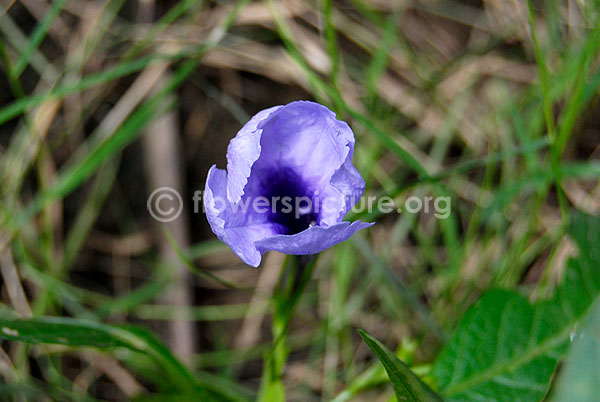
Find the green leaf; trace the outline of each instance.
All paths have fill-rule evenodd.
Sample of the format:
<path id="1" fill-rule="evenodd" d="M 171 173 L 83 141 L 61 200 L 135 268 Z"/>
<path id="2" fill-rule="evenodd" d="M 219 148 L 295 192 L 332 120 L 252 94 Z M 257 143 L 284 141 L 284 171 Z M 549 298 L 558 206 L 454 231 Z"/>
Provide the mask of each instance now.
<path id="1" fill-rule="evenodd" d="M 600 367 L 600 299 L 598 299 L 594 306 L 581 330 L 577 332 L 573 338 L 574 342 L 568 353 L 565 365 L 558 380 L 556 392 L 552 401 L 557 402 L 584 402 L 596 400 L 598 397 L 598 384 L 600 384 L 600 372 L 597 367 Z"/>
<path id="2" fill-rule="evenodd" d="M 58 344 L 70 346 L 87 346 L 105 349 L 120 347 L 141 353 L 155 363 L 167 376 L 171 385 L 176 387 L 187 395 L 205 396 L 191 399 L 196 400 L 251 401 L 254 395 L 246 390 L 219 377 L 205 373 L 199 373 L 199 377 L 195 377 L 192 373 L 175 358 L 168 348 L 146 329 L 132 326 L 115 326 L 77 319 L 56 317 L 45 317 L 25 320 L 12 320 L 0 319 L 0 338 L 35 344 L 41 343 L 48 344 Z"/>
<path id="3" fill-rule="evenodd" d="M 360 329 L 358 332 L 368 346 L 376 355 L 383 365 L 392 383 L 398 401 L 411 401 L 418 402 L 441 401 L 442 399 L 416 376 L 409 368 L 396 357 L 393 353 L 377 340 L 364 331 Z"/>
<path id="4" fill-rule="evenodd" d="M 194 377 L 171 353 L 166 347 L 149 332 L 143 328 L 114 326 L 88 321 L 68 318 L 54 317 L 45 317 L 22 320 L 0 320 L 0 338 L 35 344 L 41 343 L 48 344 L 58 344 L 70 346 L 89 346 L 103 349 L 121 347 L 143 353 L 148 356 L 168 373 L 174 383 L 183 388 L 192 388 L 198 385 Z"/>
<path id="5" fill-rule="evenodd" d="M 432 372 L 445 399 L 452 401 L 505 401 L 532 401 L 541 400 L 547 392 L 552 375 L 559 359 L 565 351 L 570 336 L 581 319 L 585 316 L 600 293 L 600 250 L 597 246 L 600 242 L 600 219 L 575 212 L 572 217 L 569 233 L 579 247 L 579 256 L 568 261 L 563 282 L 558 286 L 552 298 L 532 305 L 521 295 L 513 291 L 494 290 L 487 293 L 469 309 L 438 357 Z"/>
<path id="6" fill-rule="evenodd" d="M 172 385 L 183 391 L 188 395 L 208 395 L 211 397 L 193 398 L 198 400 L 249 401 L 253 399 L 252 393 L 239 386 L 219 377 L 206 373 L 199 373 L 197 378 L 175 358 L 168 348 L 146 329 L 132 326 L 116 326 L 103 324 L 91 321 L 57 317 L 45 317 L 26 320 L 0 320 L 0 338 L 34 344 L 45 343 L 72 346 L 88 346 L 104 349 L 108 349 L 120 347 L 139 352 L 153 361 L 157 366 L 163 370 Z"/>

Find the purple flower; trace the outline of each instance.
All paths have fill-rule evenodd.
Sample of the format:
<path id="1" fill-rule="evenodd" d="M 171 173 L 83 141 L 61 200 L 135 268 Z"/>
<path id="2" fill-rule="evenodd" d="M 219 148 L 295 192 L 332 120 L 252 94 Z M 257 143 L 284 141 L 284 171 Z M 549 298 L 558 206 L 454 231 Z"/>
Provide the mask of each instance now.
<path id="1" fill-rule="evenodd" d="M 255 115 L 230 142 L 227 153 L 227 171 L 212 166 L 208 174 L 204 196 L 205 211 L 210 226 L 219 239 L 227 244 L 247 264 L 257 267 L 265 251 L 274 250 L 289 254 L 312 254 L 320 252 L 351 237 L 355 232 L 373 224 L 360 222 L 342 222 L 343 217 L 360 200 L 366 184 L 353 165 L 354 135 L 348 124 L 336 119 L 334 113 L 320 104 L 306 101 L 298 101 L 264 110 Z"/>

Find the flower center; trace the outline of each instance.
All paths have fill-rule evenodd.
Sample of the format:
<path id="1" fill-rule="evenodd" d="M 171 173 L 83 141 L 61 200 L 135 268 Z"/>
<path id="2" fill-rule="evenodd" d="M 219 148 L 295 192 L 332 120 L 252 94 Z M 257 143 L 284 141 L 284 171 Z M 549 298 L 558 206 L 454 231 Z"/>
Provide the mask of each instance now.
<path id="1" fill-rule="evenodd" d="M 270 175 L 264 183 L 265 195 L 271 203 L 272 208 L 269 212 L 270 216 L 269 221 L 280 224 L 283 229 L 281 234 L 292 235 L 303 231 L 311 226 L 317 225 L 319 221 L 319 217 L 315 210 L 312 194 L 300 176 L 294 171 L 288 168 L 284 168 Z"/>

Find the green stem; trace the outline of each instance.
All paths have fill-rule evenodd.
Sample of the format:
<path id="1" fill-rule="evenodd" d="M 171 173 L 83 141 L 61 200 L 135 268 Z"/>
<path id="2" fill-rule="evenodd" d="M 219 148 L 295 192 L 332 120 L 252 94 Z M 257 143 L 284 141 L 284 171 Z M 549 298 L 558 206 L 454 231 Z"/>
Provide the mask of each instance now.
<path id="1" fill-rule="evenodd" d="M 291 318 L 306 287 L 311 278 L 317 260 L 316 256 L 289 256 L 283 263 L 278 286 L 273 297 L 274 309 L 272 326 L 273 342 L 272 350 L 266 354 L 258 400 L 260 402 L 285 402 L 285 390 L 283 382 L 283 375 L 288 354 L 287 341 L 287 335 Z"/>

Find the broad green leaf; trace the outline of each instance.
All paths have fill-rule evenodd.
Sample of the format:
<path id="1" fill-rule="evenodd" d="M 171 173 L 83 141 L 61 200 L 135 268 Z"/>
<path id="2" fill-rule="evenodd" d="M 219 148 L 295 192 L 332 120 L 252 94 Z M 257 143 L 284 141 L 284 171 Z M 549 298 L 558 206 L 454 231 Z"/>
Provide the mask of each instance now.
<path id="1" fill-rule="evenodd" d="M 359 333 L 367 345 L 376 355 L 383 365 L 392 383 L 398 401 L 427 402 L 441 401 L 442 399 L 416 376 L 409 368 L 396 357 L 393 353 L 377 340 L 361 329 Z"/>
<path id="2" fill-rule="evenodd" d="M 579 247 L 579 256 L 568 261 L 563 280 L 558 286 L 552 298 L 532 305 L 520 294 L 510 291 L 494 290 L 487 293 L 469 309 L 453 335 L 444 347 L 435 364 L 432 373 L 438 383 L 442 396 L 449 401 L 532 401 L 541 400 L 547 392 L 552 375 L 559 359 L 565 351 L 570 336 L 581 319 L 585 316 L 600 293 L 600 218 L 574 213 L 572 217 L 569 233 Z"/>
<path id="3" fill-rule="evenodd" d="M 581 330 L 576 333 L 574 337 L 574 342 L 567 355 L 565 366 L 562 370 L 557 384 L 556 393 L 552 399 L 555 402 L 585 402 L 597 400 L 600 380 L 600 300 L 599 298 L 594 306 Z"/>

